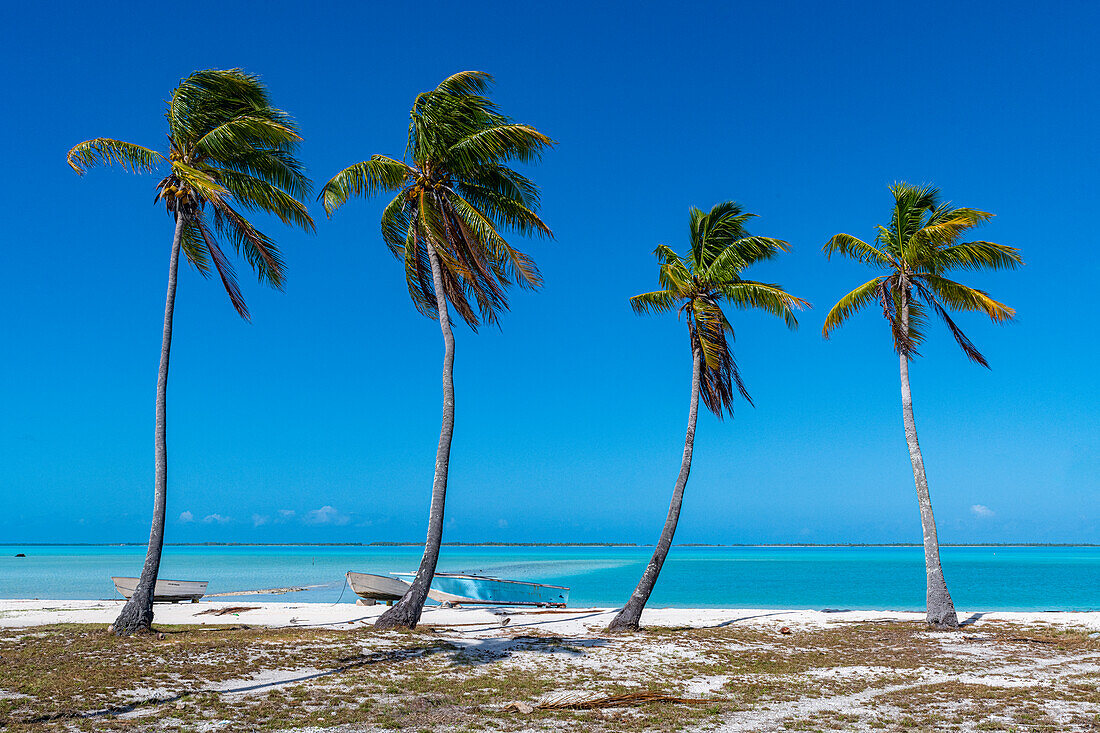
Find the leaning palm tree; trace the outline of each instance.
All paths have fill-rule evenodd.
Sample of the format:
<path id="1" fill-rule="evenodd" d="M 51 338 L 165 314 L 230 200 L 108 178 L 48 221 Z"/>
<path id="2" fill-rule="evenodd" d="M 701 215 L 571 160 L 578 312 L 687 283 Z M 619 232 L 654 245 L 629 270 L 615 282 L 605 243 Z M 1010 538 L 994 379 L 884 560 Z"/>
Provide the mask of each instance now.
<path id="1" fill-rule="evenodd" d="M 909 449 L 922 524 L 926 571 L 926 622 L 936 628 L 957 628 L 958 619 L 941 567 L 936 526 L 915 425 L 908 370 L 910 358 L 919 355 L 917 348 L 923 341 L 929 309 L 941 318 L 969 360 L 988 368 L 986 359 L 950 317 L 946 309 L 981 312 L 997 324 L 1012 320 L 1014 310 L 980 290 L 959 283 L 945 276 L 952 269 L 1013 269 L 1024 264 L 1016 248 L 985 241 L 959 242 L 966 232 L 991 218 L 992 214 L 968 208 L 958 208 L 940 200 L 938 189 L 899 183 L 891 187 L 895 202 L 889 225 L 878 225 L 874 246 L 847 234 L 835 234 L 823 248 L 827 256 L 837 253 L 886 271 L 844 296 L 827 315 L 822 332 L 825 338 L 858 310 L 877 302 L 891 330 L 894 348 L 899 357 L 904 430 Z"/>
<path id="2" fill-rule="evenodd" d="M 455 405 L 453 382 L 454 343 L 448 303 L 475 332 L 480 323 L 495 324 L 508 305 L 505 291 L 512 283 L 524 288 L 537 288 L 542 282 L 533 260 L 506 242 L 500 231 L 508 227 L 523 235 L 553 236 L 536 213 L 540 196 L 536 184 L 506 165 L 509 161 L 532 162 L 553 142 L 535 128 L 509 120 L 487 96 L 493 78 L 485 72 L 469 71 L 452 75 L 433 90 L 418 95 L 411 111 L 407 145 L 403 161 L 378 154 L 342 170 L 324 186 L 321 196 L 330 215 L 353 195 L 371 196 L 386 191 L 398 193 L 384 209 L 381 219 L 382 238 L 392 255 L 403 262 L 409 294 L 418 312 L 439 322 L 444 342 L 443 377 L 443 418 L 437 450 L 425 550 L 415 578 L 403 598 L 375 621 L 378 628 L 416 627 L 437 565 L 441 541 Z"/>
<path id="3" fill-rule="evenodd" d="M 699 397 L 718 418 L 733 414 L 734 387 L 752 405 L 730 347 L 734 332 L 722 309 L 722 300 L 740 309 L 757 308 L 782 318 L 790 329 L 798 328 L 794 311 L 809 304 L 787 293 L 778 285 L 742 279 L 742 272 L 752 264 L 772 258 L 789 248 L 785 241 L 748 234 L 743 225 L 756 215 L 744 212 L 736 202 L 728 201 L 714 206 L 708 214 L 695 207 L 690 210 L 690 249 L 683 259 L 667 245 L 659 245 L 654 252 L 660 264 L 658 280 L 663 289 L 631 297 L 630 303 L 637 314 L 662 313 L 677 309 L 686 321 L 692 357 L 692 379 L 687 428 L 681 465 L 662 532 L 650 561 L 630 599 L 608 626 L 611 631 L 637 630 L 643 610 L 653 590 L 672 543 L 691 467 Z"/>
<path id="4" fill-rule="evenodd" d="M 236 311 L 247 321 L 250 317 L 231 263 L 218 242 L 227 238 L 255 270 L 260 281 L 281 290 L 285 269 L 276 244 L 251 223 L 243 211 L 272 213 L 285 223 L 312 230 L 313 222 L 301 200 L 311 187 L 295 154 L 300 138 L 295 124 L 288 114 L 272 105 L 259 78 L 235 69 L 198 71 L 181 81 L 167 102 L 168 156 L 138 145 L 109 138 L 97 138 L 80 143 L 68 152 L 68 163 L 81 175 L 91 166 L 117 164 L 134 172 L 155 170 L 161 162 L 168 162 L 168 174 L 157 183 L 155 201 L 162 201 L 174 221 L 156 400 L 154 510 L 149 545 L 137 587 L 113 626 L 115 634 L 124 635 L 151 628 L 153 595 L 163 547 L 167 488 L 166 395 L 178 265 L 180 250 L 201 275 L 208 276 L 216 271 Z"/>

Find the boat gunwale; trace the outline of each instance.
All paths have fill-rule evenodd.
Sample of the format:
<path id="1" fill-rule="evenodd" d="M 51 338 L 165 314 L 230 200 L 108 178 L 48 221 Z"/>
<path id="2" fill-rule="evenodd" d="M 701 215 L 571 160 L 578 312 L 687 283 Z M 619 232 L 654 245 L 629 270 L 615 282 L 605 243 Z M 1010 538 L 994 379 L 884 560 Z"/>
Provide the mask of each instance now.
<path id="1" fill-rule="evenodd" d="M 156 583 L 177 583 L 200 584 L 207 587 L 210 581 L 185 580 L 171 579 L 166 579 L 157 577 Z M 141 579 L 137 577 L 123 576 L 111 576 L 112 583 L 119 580 L 134 580 L 135 582 Z"/>
<path id="2" fill-rule="evenodd" d="M 501 583 L 507 583 L 528 585 L 538 587 L 551 588 L 570 591 L 570 587 L 524 581 L 512 580 L 498 578 L 491 576 L 484 576 L 461 573 L 437 572 L 434 577 L 456 578 L 478 580 L 486 580 Z M 391 575 L 401 575 L 416 576 L 415 572 L 392 572 Z"/>

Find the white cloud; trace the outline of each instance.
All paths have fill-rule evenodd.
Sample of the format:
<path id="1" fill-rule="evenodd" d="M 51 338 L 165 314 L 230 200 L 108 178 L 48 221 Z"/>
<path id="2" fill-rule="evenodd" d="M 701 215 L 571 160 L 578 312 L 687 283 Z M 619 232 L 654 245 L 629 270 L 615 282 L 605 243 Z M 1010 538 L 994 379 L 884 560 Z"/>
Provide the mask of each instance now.
<path id="1" fill-rule="evenodd" d="M 179 516 L 179 521 L 183 523 L 189 523 L 194 521 L 194 517 L 191 511 L 183 511 Z"/>
<path id="2" fill-rule="evenodd" d="M 976 516 L 983 518 L 991 517 L 996 513 L 985 505 L 975 504 L 970 507 L 971 512 Z"/>
<path id="3" fill-rule="evenodd" d="M 296 514 L 295 510 L 287 509 L 282 509 L 278 511 L 278 518 L 274 521 L 281 523 L 285 522 L 294 517 Z"/>
<path id="4" fill-rule="evenodd" d="M 223 524 L 231 521 L 230 518 L 216 513 L 212 513 L 204 517 L 202 521 L 205 523 L 214 523 Z"/>
<path id="5" fill-rule="evenodd" d="M 499 518 L 497 524 L 498 527 L 503 529 L 508 527 L 508 521 L 503 518 Z"/>
<path id="6" fill-rule="evenodd" d="M 254 527 L 258 527 L 269 523 L 270 519 L 268 515 L 253 514 L 252 519 Z"/>
<path id="7" fill-rule="evenodd" d="M 350 520 L 349 516 L 341 513 L 334 507 L 330 505 L 325 505 L 318 509 L 312 510 L 308 512 L 304 515 L 303 520 L 306 524 L 317 525 L 328 525 L 328 524 L 340 526 L 347 524 Z"/>

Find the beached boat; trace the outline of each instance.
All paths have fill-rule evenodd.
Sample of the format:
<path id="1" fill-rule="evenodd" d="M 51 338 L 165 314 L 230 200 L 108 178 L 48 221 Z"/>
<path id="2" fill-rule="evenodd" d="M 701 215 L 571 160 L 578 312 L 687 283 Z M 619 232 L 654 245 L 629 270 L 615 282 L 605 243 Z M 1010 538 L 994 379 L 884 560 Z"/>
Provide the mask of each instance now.
<path id="1" fill-rule="evenodd" d="M 194 581 L 157 579 L 154 589 L 154 602 L 174 602 L 188 601 L 196 602 L 205 595 L 209 581 Z M 139 578 L 123 577 L 112 577 L 116 590 L 128 600 L 135 592 Z"/>
<path id="2" fill-rule="evenodd" d="M 390 603 L 400 599 L 411 585 L 395 577 L 348 571 L 346 577 L 351 588 L 359 598 L 369 603 L 375 603 L 379 601 Z"/>
<path id="3" fill-rule="evenodd" d="M 352 589 L 361 600 L 363 605 L 371 605 L 380 601 L 390 604 L 400 599 L 412 584 L 395 577 L 349 571 L 345 574 Z M 428 596 L 435 601 L 443 603 L 451 603 L 470 600 L 429 589 Z"/>
<path id="4" fill-rule="evenodd" d="M 428 596 L 442 603 L 461 604 L 524 605 L 563 607 L 568 603 L 569 588 L 565 587 L 461 573 L 435 573 Z M 393 573 L 393 575 L 412 578 L 415 573 Z"/>

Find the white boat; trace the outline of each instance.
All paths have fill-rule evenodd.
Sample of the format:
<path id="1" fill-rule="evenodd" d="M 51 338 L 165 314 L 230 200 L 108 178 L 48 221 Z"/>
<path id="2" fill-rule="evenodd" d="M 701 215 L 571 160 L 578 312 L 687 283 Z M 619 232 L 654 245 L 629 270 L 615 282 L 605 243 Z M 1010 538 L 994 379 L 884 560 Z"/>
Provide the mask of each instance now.
<path id="1" fill-rule="evenodd" d="M 176 602 L 187 601 L 196 602 L 206 594 L 208 581 L 194 581 L 159 579 L 155 583 L 153 598 L 154 602 Z M 130 577 L 111 577 L 116 589 L 123 596 L 128 599 L 132 596 L 137 587 L 139 579 Z"/>
<path id="2" fill-rule="evenodd" d="M 435 573 L 428 596 L 442 603 L 461 604 L 516 605 L 563 607 L 568 603 L 569 587 L 502 579 L 493 577 L 459 573 Z M 414 577 L 415 573 L 392 573 L 400 577 Z"/>
<path id="3" fill-rule="evenodd" d="M 348 571 L 346 575 L 349 584 L 355 594 L 369 604 L 373 604 L 379 601 L 390 603 L 400 599 L 411 585 L 400 579 L 388 576 Z"/>

